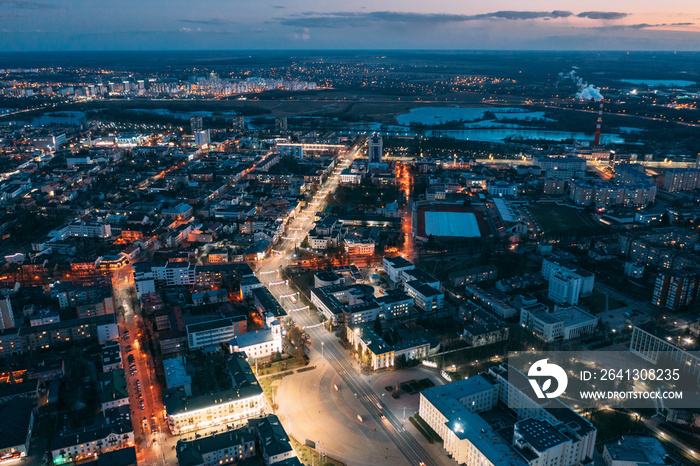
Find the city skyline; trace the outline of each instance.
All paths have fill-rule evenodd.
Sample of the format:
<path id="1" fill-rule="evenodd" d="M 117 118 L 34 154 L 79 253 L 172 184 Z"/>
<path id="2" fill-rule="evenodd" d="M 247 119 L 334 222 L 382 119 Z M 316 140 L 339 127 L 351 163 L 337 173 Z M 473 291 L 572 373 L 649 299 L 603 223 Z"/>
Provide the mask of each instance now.
<path id="1" fill-rule="evenodd" d="M 402 49 L 589 50 L 700 50 L 700 7 L 683 0 L 672 0 L 661 5 L 642 5 L 626 0 L 609 2 L 595 1 L 582 4 L 541 0 L 524 4 L 510 0 L 502 0 L 486 6 L 452 1 L 433 2 L 429 5 L 413 1 L 404 2 L 388 1 L 376 6 L 359 0 L 337 5 L 316 1 L 281 3 L 276 0 L 253 4 L 237 1 L 206 0 L 195 5 L 179 0 L 166 3 L 150 2 L 146 5 L 128 0 L 107 5 L 75 0 L 60 2 L 49 0 L 1 0 L 0 17 L 3 21 L 0 51 L 173 50 L 374 49 Z"/>

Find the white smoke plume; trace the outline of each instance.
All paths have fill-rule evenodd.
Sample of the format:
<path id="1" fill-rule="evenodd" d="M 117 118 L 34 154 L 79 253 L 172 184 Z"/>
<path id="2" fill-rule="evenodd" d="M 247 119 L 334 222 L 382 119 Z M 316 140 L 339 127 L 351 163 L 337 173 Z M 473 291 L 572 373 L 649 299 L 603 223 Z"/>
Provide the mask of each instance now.
<path id="1" fill-rule="evenodd" d="M 570 79 L 578 86 L 578 90 L 576 94 L 576 97 L 583 100 L 590 100 L 599 101 L 604 98 L 600 91 L 600 89 L 595 87 L 593 84 L 589 84 L 576 74 L 577 66 L 568 73 L 560 73 L 559 76 L 561 80 Z"/>

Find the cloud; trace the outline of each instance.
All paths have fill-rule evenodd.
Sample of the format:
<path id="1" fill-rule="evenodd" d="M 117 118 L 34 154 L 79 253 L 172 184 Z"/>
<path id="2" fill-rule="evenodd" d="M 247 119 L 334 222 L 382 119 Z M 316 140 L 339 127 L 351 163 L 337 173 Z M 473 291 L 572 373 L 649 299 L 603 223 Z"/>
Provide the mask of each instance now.
<path id="1" fill-rule="evenodd" d="M 7 6 L 18 9 L 25 9 L 29 10 L 40 9 L 56 9 L 60 8 L 60 6 L 53 4 L 32 0 L 0 0 L 0 6 Z"/>
<path id="2" fill-rule="evenodd" d="M 677 27 L 692 26 L 696 23 L 688 22 L 677 22 L 675 23 L 660 23 L 656 24 L 642 23 L 626 25 L 615 25 L 596 27 L 591 29 L 604 30 L 615 30 L 634 29 L 638 30 L 665 27 Z"/>
<path id="3" fill-rule="evenodd" d="M 492 18 L 514 20 L 541 19 L 540 18 L 548 19 L 555 18 L 565 18 L 573 15 L 573 13 L 569 11 L 559 10 L 555 10 L 551 12 L 520 11 L 501 11 L 479 15 L 473 15 L 476 17 L 484 17 L 483 19 Z M 478 19 L 482 19 L 482 18 L 475 18 Z"/>
<path id="4" fill-rule="evenodd" d="M 284 9 L 287 7 L 283 5 L 272 5 L 272 8 L 279 9 Z"/>
<path id="5" fill-rule="evenodd" d="M 609 20 L 613 20 L 625 18 L 629 14 L 622 12 L 614 12 L 592 11 L 588 11 L 580 13 L 576 16 L 581 18 L 596 19 Z"/>
<path id="6" fill-rule="evenodd" d="M 556 10 L 550 12 L 505 10 L 488 13 L 472 15 L 437 13 L 422 13 L 385 11 L 363 12 L 304 13 L 295 17 L 279 18 L 280 24 L 288 26 L 314 28 L 361 27 L 379 23 L 426 25 L 485 20 L 524 20 L 562 18 L 573 16 L 572 11 Z"/>
<path id="7" fill-rule="evenodd" d="M 232 24 L 236 23 L 233 21 L 217 18 L 213 18 L 211 19 L 200 20 L 188 19 L 180 19 L 179 21 L 183 23 L 191 24 L 208 25 L 219 25 Z"/>

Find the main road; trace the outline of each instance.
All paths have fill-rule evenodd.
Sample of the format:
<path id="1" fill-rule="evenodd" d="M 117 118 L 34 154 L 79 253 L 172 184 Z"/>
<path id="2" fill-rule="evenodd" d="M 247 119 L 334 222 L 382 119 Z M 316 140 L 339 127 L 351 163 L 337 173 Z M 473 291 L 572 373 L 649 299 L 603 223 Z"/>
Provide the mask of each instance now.
<path id="1" fill-rule="evenodd" d="M 315 214 L 326 205 L 326 196 L 337 188 L 341 171 L 349 166 L 358 152 L 356 148 L 339 163 L 334 171 L 319 190 L 313 200 L 288 227 L 289 234 L 275 248 L 275 253 L 261 264 L 257 271 L 257 276 L 287 311 L 298 326 L 302 327 L 314 343 L 316 348 L 321 350 L 323 356 L 342 379 L 346 388 L 352 390 L 364 407 L 384 430 L 411 465 L 435 465 L 426 451 L 405 428 L 405 423 L 389 410 L 384 410 L 379 407 L 379 398 L 364 378 L 359 374 L 358 365 L 341 346 L 336 336 L 327 331 L 315 315 L 308 312 L 308 307 L 302 307 L 296 292 L 292 290 L 286 281 L 281 278 L 280 269 L 286 264 L 287 257 L 294 249 L 297 243 L 305 237 L 313 227 Z M 383 413 L 385 421 L 380 418 Z"/>
<path id="2" fill-rule="evenodd" d="M 138 300 L 133 299 L 136 292 L 130 265 L 113 272 L 112 280 L 115 305 L 123 306 L 124 311 L 119 314 L 120 341 L 132 415 L 132 424 L 136 435 L 137 459 L 139 464 L 176 464 L 175 451 L 163 449 L 164 440 L 169 439 L 169 432 L 162 417 L 164 411 L 161 395 L 161 388 L 156 378 L 154 360 L 147 343 L 152 336 L 148 333 L 140 312 Z M 135 374 L 130 373 L 128 357 L 134 355 Z M 128 337 L 124 338 L 125 331 L 128 331 Z"/>

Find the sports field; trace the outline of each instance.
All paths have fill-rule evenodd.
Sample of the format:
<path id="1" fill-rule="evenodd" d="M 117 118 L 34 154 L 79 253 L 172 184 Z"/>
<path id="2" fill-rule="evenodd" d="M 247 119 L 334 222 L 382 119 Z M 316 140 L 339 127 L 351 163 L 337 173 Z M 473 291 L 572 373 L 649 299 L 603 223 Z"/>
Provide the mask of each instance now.
<path id="1" fill-rule="evenodd" d="M 530 203 L 529 209 L 534 217 L 540 224 L 545 233 L 563 233 L 568 232 L 572 233 L 581 232 L 599 232 L 605 228 L 596 222 L 587 214 L 579 210 L 573 208 L 551 204 L 534 204 Z"/>

